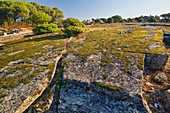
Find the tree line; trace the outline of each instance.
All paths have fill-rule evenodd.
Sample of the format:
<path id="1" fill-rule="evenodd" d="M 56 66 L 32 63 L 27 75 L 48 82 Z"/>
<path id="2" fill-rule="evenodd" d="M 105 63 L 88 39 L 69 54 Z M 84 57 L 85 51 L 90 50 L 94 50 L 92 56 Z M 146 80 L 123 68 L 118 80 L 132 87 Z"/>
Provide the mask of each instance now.
<path id="1" fill-rule="evenodd" d="M 27 23 L 33 25 L 32 28 L 33 32 L 36 34 L 40 34 L 57 32 L 61 32 L 65 33 L 66 36 L 71 37 L 69 36 L 74 36 L 87 30 L 85 24 L 84 24 L 80 21 L 78 19 L 72 18 L 68 18 L 64 20 L 64 16 L 63 12 L 59 9 L 57 7 L 53 8 L 46 6 L 41 5 L 35 2 L 26 2 L 23 0 L 0 0 L 0 25 L 3 26 L 4 24 L 8 24 L 8 26 L 15 24 L 22 23 Z"/>
<path id="2" fill-rule="evenodd" d="M 154 16 L 150 15 L 151 16 L 142 16 L 133 18 L 129 18 L 125 19 L 121 16 L 120 15 L 116 15 L 108 18 L 98 18 L 96 19 L 92 18 L 92 20 L 83 20 L 83 23 L 87 24 L 94 23 L 128 23 L 126 22 L 130 23 L 134 23 L 137 22 L 135 23 L 144 22 L 170 22 L 170 13 L 165 13 L 167 14 L 163 14 L 159 16 L 158 15 Z"/>
<path id="3" fill-rule="evenodd" d="M 41 5 L 35 2 L 26 2 L 23 0 L 0 0 L 0 24 L 1 26 L 5 24 L 11 25 L 17 22 L 24 22 L 34 24 L 42 24 L 51 22 L 53 23 L 63 18 L 64 18 L 64 16 L 63 12 L 59 9 L 55 7 L 56 8 L 53 8 L 46 6 Z"/>

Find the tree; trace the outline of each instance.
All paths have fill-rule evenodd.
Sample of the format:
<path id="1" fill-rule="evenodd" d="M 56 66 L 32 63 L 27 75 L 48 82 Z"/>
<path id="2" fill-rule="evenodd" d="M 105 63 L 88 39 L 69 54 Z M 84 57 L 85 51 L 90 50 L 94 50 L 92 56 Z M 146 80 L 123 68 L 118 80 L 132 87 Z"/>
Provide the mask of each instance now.
<path id="1" fill-rule="evenodd" d="M 136 21 L 135 20 L 131 18 L 129 18 L 128 17 L 127 22 L 131 23 L 132 21 L 132 23 Z"/>
<path id="2" fill-rule="evenodd" d="M 90 25 L 91 23 L 91 21 L 89 20 L 83 20 L 82 23 L 86 25 Z"/>
<path id="3" fill-rule="evenodd" d="M 47 6 L 42 6 L 34 2 L 31 2 L 31 4 L 35 6 L 37 10 L 37 11 L 44 12 L 50 16 L 52 17 L 52 22 L 55 22 L 57 20 L 65 18 L 64 17 L 64 15 L 62 11 L 55 7 L 56 8 L 52 8 Z"/>
<path id="4" fill-rule="evenodd" d="M 62 11 L 55 7 L 55 8 L 52 9 L 55 11 L 54 19 L 60 19 L 64 18 L 64 15 Z"/>
<path id="5" fill-rule="evenodd" d="M 139 16 L 141 17 L 136 17 L 135 20 L 137 22 L 144 22 L 144 20 L 143 16 Z"/>
<path id="6" fill-rule="evenodd" d="M 101 20 L 105 23 L 107 23 L 107 19 L 105 18 L 100 18 L 100 20 Z"/>
<path id="7" fill-rule="evenodd" d="M 123 18 L 119 15 L 114 15 L 116 16 L 112 16 L 113 19 L 115 23 L 122 22 L 123 22 Z"/>
<path id="8" fill-rule="evenodd" d="M 55 10 L 54 12 L 53 8 L 46 6 L 41 6 L 40 10 L 39 8 L 38 11 L 43 12 L 44 12 L 50 16 L 52 17 L 55 16 Z"/>
<path id="9" fill-rule="evenodd" d="M 34 14 L 27 19 L 28 22 L 31 22 L 35 24 L 46 24 L 50 22 L 52 18 L 52 17 L 43 12 L 36 12 L 38 13 Z"/>
<path id="10" fill-rule="evenodd" d="M 10 7 L 10 13 L 14 19 L 15 21 L 15 23 L 18 19 L 22 20 L 26 20 L 29 16 L 30 11 L 26 5 L 25 2 L 14 2 Z"/>
<path id="11" fill-rule="evenodd" d="M 113 18 L 108 18 L 107 21 L 107 23 L 113 23 L 114 22 Z"/>
<path id="12" fill-rule="evenodd" d="M 148 22 L 157 22 L 157 19 L 153 16 L 150 15 L 147 21 Z"/>
<path id="13" fill-rule="evenodd" d="M 155 15 L 155 19 L 158 21 L 160 21 L 160 16 Z"/>
<path id="14" fill-rule="evenodd" d="M 11 14 L 9 13 L 10 11 L 10 6 L 14 3 L 10 1 L 0 1 L 0 23 L 1 25 L 7 22 L 8 22 L 9 18 L 11 18 Z"/>
<path id="15" fill-rule="evenodd" d="M 41 9 L 41 5 L 37 4 L 39 3 L 33 2 L 31 2 L 29 3 L 35 6 L 37 10 L 40 10 Z"/>
<path id="16" fill-rule="evenodd" d="M 37 13 L 37 8 L 32 4 L 26 2 L 26 4 L 25 4 L 29 10 L 30 12 L 29 11 L 29 16 L 33 15 L 33 14 Z"/>
<path id="17" fill-rule="evenodd" d="M 165 13 L 167 14 L 162 14 L 161 16 L 164 21 L 166 22 L 170 22 L 170 13 Z"/>
<path id="18" fill-rule="evenodd" d="M 57 8 L 52 8 L 47 6 L 43 6 L 38 4 L 34 2 L 28 3 L 30 2 L 24 2 L 24 0 L 0 0 L 0 24 L 3 25 L 4 23 L 13 24 L 15 22 L 20 21 L 22 24 L 22 22 L 26 22 L 26 20 L 29 20 L 30 22 L 39 24 L 42 23 L 48 23 L 50 19 L 51 22 L 59 21 L 58 20 L 63 18 L 64 16 L 63 12 Z M 34 19 L 36 20 L 33 20 Z"/>

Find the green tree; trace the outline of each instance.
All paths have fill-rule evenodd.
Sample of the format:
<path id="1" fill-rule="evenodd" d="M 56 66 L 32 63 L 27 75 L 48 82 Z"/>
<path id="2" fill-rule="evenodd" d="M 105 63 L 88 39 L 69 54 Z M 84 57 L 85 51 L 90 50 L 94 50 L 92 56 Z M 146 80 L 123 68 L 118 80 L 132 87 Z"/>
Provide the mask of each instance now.
<path id="1" fill-rule="evenodd" d="M 127 22 L 131 23 L 132 21 L 132 23 L 136 21 L 135 20 L 131 18 L 129 18 L 128 17 Z"/>
<path id="2" fill-rule="evenodd" d="M 55 16 L 55 10 L 54 12 L 53 8 L 46 6 L 41 6 L 40 10 L 39 8 L 38 11 L 43 12 L 44 12 L 50 16 L 52 17 Z"/>
<path id="3" fill-rule="evenodd" d="M 11 14 L 15 21 L 16 23 L 17 19 L 26 20 L 29 16 L 30 11 L 26 5 L 25 2 L 14 2 L 10 7 L 10 14 Z"/>
<path id="4" fill-rule="evenodd" d="M 28 22 L 31 22 L 35 24 L 46 24 L 50 22 L 52 18 L 52 17 L 47 14 L 43 12 L 36 12 L 38 13 L 34 14 L 27 19 Z"/>
<path id="5" fill-rule="evenodd" d="M 139 16 L 141 17 L 136 17 L 135 20 L 137 22 L 144 22 L 144 20 L 143 16 Z"/>
<path id="6" fill-rule="evenodd" d="M 101 20 L 105 23 L 107 23 L 107 19 L 105 18 L 100 18 L 100 20 Z"/>
<path id="7" fill-rule="evenodd" d="M 30 2 L 30 4 L 34 5 L 39 12 L 39 9 L 41 9 L 41 5 L 37 4 L 39 3 L 34 2 Z"/>
<path id="8" fill-rule="evenodd" d="M 170 13 L 165 13 L 167 14 L 162 14 L 161 16 L 164 21 L 166 22 L 170 22 Z"/>
<path id="9" fill-rule="evenodd" d="M 11 18 L 12 15 L 8 12 L 10 12 L 10 6 L 14 3 L 10 1 L 0 1 L 0 23 L 1 25 L 7 22 L 8 22 L 9 18 Z"/>
<path id="10" fill-rule="evenodd" d="M 29 20 L 30 22 L 39 24 L 43 23 L 47 23 L 51 21 L 52 22 L 58 21 L 58 20 L 63 18 L 64 16 L 63 12 L 57 8 L 52 8 L 47 6 L 43 6 L 38 4 L 35 2 L 30 2 L 32 3 L 26 2 L 23 1 L 25 0 L 0 0 L 0 23 L 2 26 L 5 22 L 6 23 L 10 24 L 16 22 L 17 20 L 21 22 L 26 22 L 24 21 Z M 33 20 L 34 19 L 36 20 Z"/>
<path id="11" fill-rule="evenodd" d="M 26 2 L 25 4 L 29 10 L 30 12 L 29 11 L 29 16 L 33 15 L 33 14 L 37 13 L 37 8 L 32 4 Z"/>
<path id="12" fill-rule="evenodd" d="M 150 15 L 147 21 L 148 22 L 157 22 L 158 21 L 155 17 Z"/>
<path id="13" fill-rule="evenodd" d="M 114 15 L 116 16 L 112 16 L 113 19 L 115 23 L 122 22 L 123 22 L 123 18 L 119 15 Z"/>
<path id="14" fill-rule="evenodd" d="M 84 24 L 77 19 L 73 18 L 67 18 L 67 19 L 63 21 L 63 25 L 65 29 L 64 28 L 64 33 L 65 33 L 69 36 L 74 36 L 78 34 L 79 33 L 85 32 L 86 31 L 86 27 L 85 24 Z"/>
<path id="15" fill-rule="evenodd" d="M 107 21 L 107 23 L 114 23 L 114 22 L 113 18 L 108 18 Z"/>
<path id="16" fill-rule="evenodd" d="M 55 8 L 52 9 L 55 11 L 54 19 L 60 19 L 64 18 L 64 15 L 62 11 L 55 7 Z"/>

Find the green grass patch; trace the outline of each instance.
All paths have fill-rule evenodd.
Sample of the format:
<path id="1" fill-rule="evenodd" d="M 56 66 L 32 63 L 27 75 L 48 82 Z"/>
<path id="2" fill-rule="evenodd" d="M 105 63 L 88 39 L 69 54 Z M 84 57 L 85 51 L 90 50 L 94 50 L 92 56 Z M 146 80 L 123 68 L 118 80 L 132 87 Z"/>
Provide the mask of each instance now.
<path id="1" fill-rule="evenodd" d="M 96 27 L 103 28 L 103 29 L 96 30 L 89 32 L 84 33 L 81 35 L 77 37 L 77 40 L 70 44 L 70 47 L 68 52 L 74 53 L 74 54 L 78 55 L 84 59 L 88 56 L 94 54 L 98 54 L 100 51 L 103 55 L 101 59 L 101 66 L 105 66 L 109 65 L 112 61 L 108 54 L 112 54 L 115 55 L 124 63 L 126 72 L 129 72 L 129 63 L 133 62 L 131 61 L 127 58 L 130 54 L 131 57 L 138 58 L 138 61 L 136 62 L 137 66 L 141 69 L 143 69 L 143 64 L 144 54 L 148 54 L 150 53 L 157 54 L 161 54 L 166 52 L 166 49 L 162 41 L 163 37 L 163 32 L 161 31 L 163 30 L 158 27 L 143 27 L 135 25 L 131 26 L 131 27 L 121 24 L 114 24 L 108 25 L 110 24 L 105 24 L 103 25 L 98 25 L 91 27 L 94 28 L 98 28 Z M 149 45 L 155 44 L 153 43 L 155 43 L 160 46 L 152 49 L 149 49 Z M 82 43 L 80 39 L 84 39 L 85 36 L 86 38 Z M 81 47 L 81 48 L 77 50 L 73 48 L 79 48 L 77 47 Z M 105 49 L 105 52 L 103 52 L 103 49 Z"/>
<path id="2" fill-rule="evenodd" d="M 0 55 L 0 69 L 6 66 L 9 62 L 14 61 L 16 61 L 22 59 L 24 62 L 24 64 L 18 64 L 12 65 L 9 71 L 11 71 L 7 74 L 12 74 L 16 72 L 21 70 L 22 74 L 20 74 L 13 76 L 7 77 L 6 75 L 0 78 L 0 88 L 13 88 L 19 85 L 21 84 L 19 83 L 28 83 L 41 72 L 43 72 L 48 69 L 49 69 L 48 76 L 49 80 L 51 77 L 51 75 L 54 68 L 54 63 L 50 64 L 47 66 L 41 66 L 30 75 L 26 76 L 25 75 L 29 73 L 35 65 L 30 63 L 32 63 L 32 61 L 27 58 L 31 58 L 34 62 L 35 59 L 35 61 L 44 54 L 52 49 L 56 49 L 59 51 L 54 54 L 58 55 L 64 49 L 65 45 L 65 44 L 68 39 L 65 38 L 64 35 L 48 34 L 44 34 L 42 35 L 38 35 L 21 39 L 19 40 L 8 43 L 6 43 L 3 47 L 4 50 L 0 50 L 0 52 L 5 53 L 2 55 Z M 13 55 L 9 55 L 9 53 L 17 52 L 22 50 L 25 50 L 21 52 Z M 44 61 L 45 60 L 48 60 L 53 58 L 52 56 L 48 56 L 50 57 L 45 57 Z M 41 54 L 36 54 L 39 53 Z M 55 58 L 56 56 L 53 57 Z"/>
<path id="3" fill-rule="evenodd" d="M 118 86 L 117 86 L 113 85 L 115 86 L 111 85 L 107 85 L 103 83 L 96 82 L 93 84 L 99 85 L 101 87 L 106 89 L 110 91 L 116 91 L 123 92 L 123 88 L 122 88 Z"/>
<path id="4" fill-rule="evenodd" d="M 108 78 L 108 74 L 103 74 L 103 79 L 107 80 L 106 79 Z"/>
<path id="5" fill-rule="evenodd" d="M 101 64 L 102 66 L 106 66 L 111 65 L 109 64 L 113 61 L 112 60 L 108 55 L 105 55 L 101 57 Z"/>

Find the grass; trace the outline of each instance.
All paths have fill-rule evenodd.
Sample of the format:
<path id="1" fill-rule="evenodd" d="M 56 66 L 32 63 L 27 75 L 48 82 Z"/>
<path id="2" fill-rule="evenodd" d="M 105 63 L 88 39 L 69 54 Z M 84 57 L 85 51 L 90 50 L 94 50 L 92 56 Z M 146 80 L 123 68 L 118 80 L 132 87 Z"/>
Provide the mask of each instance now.
<path id="1" fill-rule="evenodd" d="M 93 84 L 98 85 L 101 87 L 106 89 L 110 91 L 116 91 L 123 92 L 123 88 L 119 87 L 120 86 L 111 85 L 107 85 L 103 83 L 96 82 Z"/>
<path id="2" fill-rule="evenodd" d="M 101 57 L 101 65 L 104 66 L 108 66 L 112 61 L 112 59 L 107 55 L 105 55 Z"/>
<path id="3" fill-rule="evenodd" d="M 98 25 L 93 27 L 95 28 L 99 27 L 104 29 L 96 30 L 84 33 L 81 35 L 77 37 L 77 40 L 70 44 L 69 52 L 71 52 L 78 55 L 84 59 L 88 56 L 94 54 L 98 54 L 100 51 L 103 55 L 101 61 L 101 65 L 103 66 L 107 66 L 112 62 L 113 62 L 109 55 L 110 54 L 116 55 L 124 64 L 125 66 L 125 71 L 129 72 L 129 66 L 128 66 L 131 61 L 127 58 L 130 54 L 131 57 L 137 58 L 139 59 L 136 63 L 140 69 L 143 69 L 143 64 L 144 54 L 152 53 L 157 54 L 161 54 L 166 52 L 166 50 L 162 41 L 163 37 L 163 33 L 161 29 L 156 27 L 143 27 L 135 25 L 128 26 L 130 25 L 116 24 L 111 25 L 105 24 L 107 25 Z M 159 48 L 149 49 L 148 46 L 153 44 L 155 43 L 161 46 Z M 152 29 L 153 33 L 151 37 L 148 29 Z M 84 38 L 85 36 L 86 38 L 83 43 L 80 43 L 80 40 Z M 73 49 L 78 47 L 82 47 L 80 49 L 76 50 Z M 150 40 L 147 40 L 146 37 L 151 38 Z M 129 33 L 126 31 L 130 31 Z"/>
<path id="4" fill-rule="evenodd" d="M 108 78 L 108 74 L 104 74 L 103 76 L 103 80 L 104 78 L 105 80 Z"/>
<path id="5" fill-rule="evenodd" d="M 49 104 L 47 100 L 54 96 L 54 95 L 57 91 L 58 93 L 62 85 L 62 78 L 64 70 L 64 66 L 66 65 L 67 61 L 65 60 L 63 60 L 59 71 L 57 75 L 57 79 L 55 81 L 54 79 L 55 85 L 56 85 L 55 90 L 48 90 L 50 91 L 47 90 L 45 94 L 44 93 L 42 97 L 42 94 L 40 99 L 39 97 L 39 101 L 38 99 L 34 104 L 33 102 L 33 109 L 37 109 L 37 106 L 43 110 L 45 109 L 48 104 Z M 51 77 L 50 78 L 51 80 Z"/>
<path id="6" fill-rule="evenodd" d="M 6 97 L 4 96 L 8 96 L 7 95 L 0 91 L 0 99 Z M 0 102 L 1 104 L 1 100 Z"/>
<path id="7" fill-rule="evenodd" d="M 51 36 L 47 35 L 48 36 L 42 35 L 35 36 L 28 38 L 22 39 L 18 41 L 10 43 L 8 43 L 3 46 L 4 50 L 1 50 L 0 52 L 6 54 L 0 55 L 0 68 L 2 68 L 7 65 L 10 61 L 15 61 L 21 59 L 28 58 L 26 57 L 35 58 L 40 57 L 42 54 L 48 51 L 49 51 L 50 48 L 46 47 L 47 48 L 43 48 L 45 45 L 54 46 L 54 48 L 60 48 L 61 51 L 64 48 L 65 40 L 62 35 L 59 35 L 51 34 Z M 24 50 L 23 52 L 13 55 L 8 55 L 8 54 L 13 52 L 20 51 L 20 50 Z M 37 55 L 34 53 L 39 53 L 37 52 L 41 52 L 42 53 Z"/>

